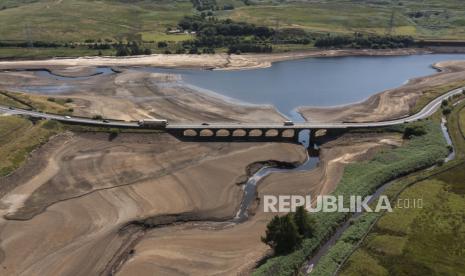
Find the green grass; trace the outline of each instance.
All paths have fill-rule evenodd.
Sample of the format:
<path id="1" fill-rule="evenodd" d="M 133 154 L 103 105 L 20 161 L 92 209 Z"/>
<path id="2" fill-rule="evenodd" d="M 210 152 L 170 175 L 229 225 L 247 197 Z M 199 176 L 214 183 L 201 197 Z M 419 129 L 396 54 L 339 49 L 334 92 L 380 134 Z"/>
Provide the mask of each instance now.
<path id="1" fill-rule="evenodd" d="M 408 141 L 401 147 L 382 151 L 377 153 L 372 160 L 351 164 L 346 167 L 342 178 L 333 195 L 346 195 L 344 199 L 348 200 L 348 195 L 356 195 L 365 196 L 373 193 L 375 189 L 388 181 L 417 170 L 433 165 L 447 154 L 446 142 L 437 123 L 430 120 L 422 122 L 428 133 L 420 137 L 415 137 Z M 271 258 L 254 272 L 255 275 L 267 275 L 271 273 L 281 275 L 292 275 L 304 261 L 318 246 L 329 235 L 336 229 L 338 225 L 346 219 L 346 213 L 316 213 L 315 217 L 320 228 L 314 239 L 304 241 L 302 248 L 286 256 Z M 361 238 L 362 230 L 366 228 L 358 225 L 349 237 L 329 252 L 326 260 L 322 260 L 321 275 L 328 275 L 326 272 L 335 270 L 339 261 L 351 251 L 355 242 Z M 367 218 L 363 218 L 363 225 L 366 225 Z"/>
<path id="2" fill-rule="evenodd" d="M 463 225 L 465 200 L 465 186 L 463 182 L 465 178 L 465 140 L 461 132 L 465 130 L 463 124 L 465 116 L 464 102 L 457 106 L 449 117 L 448 125 L 457 155 L 456 160 L 435 170 L 421 173 L 423 176 L 418 180 L 413 179 L 410 183 L 397 183 L 385 192 L 391 196 L 400 193 L 399 198 L 422 199 L 425 207 L 415 209 L 395 208 L 393 213 L 387 213 L 381 217 L 362 245 L 353 253 L 343 267 L 340 275 L 405 275 L 459 275 L 465 273 L 465 262 L 463 258 L 465 243 L 465 226 Z M 368 261 L 373 266 L 367 266 Z"/>
<path id="3" fill-rule="evenodd" d="M 439 176 L 421 182 L 407 189 L 401 194 L 401 198 L 422 198 L 425 206 L 421 209 L 405 209 L 395 208 L 394 212 L 385 214 L 376 225 L 375 229 L 369 236 L 360 250 L 368 253 L 376 262 L 393 275 L 420 275 L 457 275 L 457 273 L 465 273 L 465 260 L 463 256 L 465 245 L 465 226 L 462 222 L 465 215 L 465 198 L 461 195 L 446 190 L 447 183 L 439 180 L 444 175 L 448 175 L 463 171 L 463 167 L 459 167 L 454 170 L 447 171 Z M 355 275 L 366 274 L 364 263 L 356 253 L 349 260 L 341 275 Z"/>
<path id="4" fill-rule="evenodd" d="M 390 29 L 391 16 L 394 10 L 394 16 L 392 33 L 399 35 L 410 35 L 420 39 L 465 39 L 465 32 L 464 23 L 465 9 L 462 3 L 456 0 L 440 1 L 415 1 L 411 0 L 401 1 L 403 5 L 398 5 L 398 1 L 350 1 L 336 0 L 334 1 L 303 3 L 265 4 L 254 6 L 243 6 L 222 16 L 275 27 L 299 27 L 315 32 L 327 32 L 346 33 L 361 32 L 383 34 Z M 424 16 L 417 18 L 410 14 L 419 11 L 424 12 Z"/>
<path id="5" fill-rule="evenodd" d="M 417 112 L 419 111 L 434 99 L 452 90 L 465 86 L 465 81 L 458 81 L 456 82 L 448 83 L 444 85 L 440 85 L 428 88 L 423 91 L 422 92 L 422 96 L 416 101 L 414 109 L 412 110 L 412 114 Z"/>
<path id="6" fill-rule="evenodd" d="M 31 151 L 48 141 L 51 136 L 58 133 L 61 130 L 55 122 L 47 121 L 41 121 L 35 124 L 26 119 L 14 116 L 0 116 L 0 157 L 0 176 L 4 176 L 9 174 L 21 166 Z"/>
<path id="7" fill-rule="evenodd" d="M 89 39 L 134 40 L 157 41 L 161 40 L 178 41 L 189 39 L 186 35 L 173 36 L 164 34 L 167 27 L 175 27 L 181 17 L 196 13 L 190 0 L 127 1 L 108 0 L 104 1 L 88 0 L 0 0 L 0 40 L 79 42 Z M 235 19 L 273 27 L 298 27 L 314 32 L 348 33 L 361 32 L 383 34 L 390 29 L 391 16 L 394 10 L 392 34 L 403 35 L 411 35 L 419 39 L 465 39 L 465 6 L 458 0 L 437 1 L 431 0 L 422 1 L 404 0 L 400 6 L 398 1 L 355 1 L 339 0 L 315 2 L 295 2 L 285 1 L 246 6 L 241 0 L 217 0 L 218 5 L 233 4 L 236 8 L 231 11 L 214 11 L 218 17 Z M 78 53 L 61 49 L 58 55 L 91 55 L 96 52 L 82 50 Z M 0 53 L 0 57 L 11 57 L 13 53 L 23 57 L 30 57 L 35 55 L 12 51 Z M 411 16 L 416 12 L 423 12 L 421 17 Z M 47 56 L 53 55 L 50 51 L 42 53 Z"/>
<path id="8" fill-rule="evenodd" d="M 26 159 L 30 152 L 47 142 L 50 137 L 62 131 L 63 127 L 60 123 L 53 121 L 40 120 L 35 122 L 18 116 L 0 116 L 0 177 L 9 174 L 21 166 Z M 66 105 L 66 99 L 56 98 L 51 99 L 47 97 L 20 93 L 0 92 L 0 104 L 20 108 L 28 108 L 32 107 L 45 112 L 65 114 L 71 114 Z"/>
<path id="9" fill-rule="evenodd" d="M 187 40 L 190 40 L 194 38 L 194 35 L 190 34 L 169 34 L 163 33 L 149 32 L 145 32 L 143 33 L 142 34 L 142 40 L 145 41 L 156 41 L 156 42 L 160 41 L 175 42 L 179 42 Z"/>
<path id="10" fill-rule="evenodd" d="M 99 50 L 88 49 L 87 47 L 69 48 L 65 47 L 51 48 L 29 48 L 11 47 L 6 48 L 0 48 L 0 59 L 30 59 L 41 58 L 64 57 L 72 57 L 91 56 L 95 56 L 99 55 Z M 112 49 L 108 50 L 101 50 L 102 56 L 111 56 L 115 55 L 115 50 Z"/>
<path id="11" fill-rule="evenodd" d="M 357 267 L 352 267 L 350 271 L 349 270 L 344 272 L 348 275 L 368 275 L 387 276 L 390 274 L 384 267 L 380 265 L 379 261 L 375 258 L 372 257 L 369 253 L 362 249 L 355 251 L 353 257 L 359 260 Z"/>
<path id="12" fill-rule="evenodd" d="M 65 98 L 55 97 L 49 97 L 38 95 L 28 94 L 24 93 L 6 92 L 0 92 L 0 105 L 9 106 L 20 108 L 33 109 L 44 112 L 49 113 L 61 114 L 66 115 L 70 115 L 73 113 L 69 104 L 67 103 Z"/>
<path id="13" fill-rule="evenodd" d="M 378 33 L 384 31 L 388 23 L 390 16 L 390 9 L 382 8 L 375 8 L 368 6 L 355 4 L 351 3 L 343 4 L 332 1 L 327 3 L 305 4 L 274 5 L 246 7 L 236 9 L 227 16 L 236 20 L 252 22 L 257 24 L 261 23 L 269 26 L 290 27 L 298 27 L 317 32 L 328 32 L 351 33 L 357 30 Z M 400 27 L 408 23 L 403 17 L 398 23 Z"/>
<path id="14" fill-rule="evenodd" d="M 133 2 L 115 1 L 100 1 L 70 0 L 54 1 L 43 0 L 21 5 L 17 7 L 0 10 L 0 40 L 18 40 L 67 41 L 83 41 L 87 39 L 110 39 L 114 40 L 123 39 L 132 39 L 145 32 L 164 32 L 167 27 L 176 26 L 179 19 L 192 13 L 192 4 L 188 1 L 137 1 Z"/>

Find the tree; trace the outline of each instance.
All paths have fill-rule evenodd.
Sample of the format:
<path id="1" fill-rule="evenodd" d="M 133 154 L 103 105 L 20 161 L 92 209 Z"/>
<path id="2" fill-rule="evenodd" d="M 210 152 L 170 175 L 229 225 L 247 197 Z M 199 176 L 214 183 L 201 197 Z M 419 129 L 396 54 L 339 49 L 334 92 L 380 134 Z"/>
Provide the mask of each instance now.
<path id="1" fill-rule="evenodd" d="M 444 107 L 442 111 L 443 115 L 449 115 L 451 112 L 452 111 L 450 107 Z"/>
<path id="2" fill-rule="evenodd" d="M 277 216 L 274 217 L 267 226 L 266 235 L 261 238 L 262 242 L 263 242 L 273 248 L 274 252 L 279 255 L 289 253 L 296 249 L 301 244 L 302 240 L 302 236 L 299 234 L 298 229 L 293 219 L 291 213 L 281 217 Z"/>
<path id="3" fill-rule="evenodd" d="M 404 138 L 409 139 L 413 136 L 421 136 L 425 134 L 426 134 L 426 132 L 425 128 L 421 125 L 412 124 L 414 125 L 412 125 L 407 126 L 404 130 Z"/>
<path id="4" fill-rule="evenodd" d="M 311 217 L 307 211 L 303 206 L 299 206 L 296 210 L 295 214 L 293 215 L 293 219 L 298 229 L 299 234 L 303 236 L 305 238 L 309 238 L 313 237 L 316 229 L 315 228 L 315 220 Z"/>
<path id="5" fill-rule="evenodd" d="M 121 43 L 116 46 L 116 56 L 128 56 L 129 54 L 129 52 L 126 46 Z"/>
<path id="6" fill-rule="evenodd" d="M 160 48 L 166 48 L 168 46 L 167 42 L 163 41 L 161 41 L 157 43 L 157 47 Z"/>

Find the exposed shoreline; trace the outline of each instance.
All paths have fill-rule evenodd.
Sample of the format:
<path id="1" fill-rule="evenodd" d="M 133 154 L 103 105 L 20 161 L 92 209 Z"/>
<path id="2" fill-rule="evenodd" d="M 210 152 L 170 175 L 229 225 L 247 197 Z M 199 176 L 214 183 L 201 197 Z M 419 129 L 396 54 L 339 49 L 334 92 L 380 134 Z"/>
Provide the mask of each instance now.
<path id="1" fill-rule="evenodd" d="M 22 60 L 0 61 L 0 69 L 11 69 L 28 67 L 30 69 L 36 68 L 70 66 L 149 66 L 171 68 L 197 68 L 215 70 L 239 70 L 265 68 L 270 67 L 274 62 L 314 57 L 331 57 L 354 56 L 391 56 L 421 54 L 428 54 L 441 52 L 437 50 L 415 48 L 407 49 L 400 49 L 378 50 L 367 49 L 317 50 L 279 53 L 263 54 L 245 54 L 239 55 L 222 53 L 205 55 L 173 54 L 168 55 L 164 54 L 157 54 L 146 56 L 116 57 L 90 57 L 68 58 L 59 58 L 39 60 Z"/>
<path id="2" fill-rule="evenodd" d="M 245 70 L 269 67 L 275 62 L 313 57 L 371 56 L 391 56 L 438 53 L 438 50 L 432 51 L 425 49 L 398 49 L 394 50 L 325 50 L 267 54 L 255 54 L 233 55 L 220 54 L 208 55 L 158 55 L 118 58 L 110 57 L 41 60 L 0 62 L 0 70 L 9 69 L 13 72 L 19 70 L 36 70 L 40 68 L 56 75 L 74 77 L 92 74 L 94 67 L 106 66 L 120 69 L 114 69 L 120 76 L 129 81 L 139 78 L 132 74 L 125 78 L 126 73 L 124 68 L 143 66 L 168 67 L 175 68 L 202 68 L 216 70 Z M 367 121 L 395 119 L 408 115 L 412 110 L 415 103 L 426 92 L 421 90 L 441 84 L 458 80 L 465 81 L 464 77 L 459 75 L 465 71 L 465 64 L 460 61 L 449 61 L 431 65 L 440 72 L 423 77 L 410 79 L 397 88 L 377 92 L 365 99 L 358 102 L 326 107 L 302 106 L 295 109 L 305 120 L 320 121 Z M 276 119 L 288 116 L 280 113 L 275 107 L 267 105 L 246 103 L 239 100 L 233 99 L 216 92 L 197 88 L 178 79 L 174 81 L 184 90 L 195 92 L 193 97 L 199 100 L 198 105 L 205 101 L 215 103 L 208 110 L 219 112 L 217 107 L 226 105 L 230 109 L 239 109 L 241 114 L 241 121 L 251 117 L 251 109 L 273 111 L 277 114 Z M 151 74 L 164 81 L 173 82 L 164 79 L 163 74 Z M 166 117 L 165 112 L 156 112 L 155 117 Z M 226 118 L 222 108 L 221 117 Z M 104 114 L 110 118 L 112 114 Z M 174 92 L 170 91 L 170 98 Z M 171 98 L 170 102 L 176 100 Z"/>

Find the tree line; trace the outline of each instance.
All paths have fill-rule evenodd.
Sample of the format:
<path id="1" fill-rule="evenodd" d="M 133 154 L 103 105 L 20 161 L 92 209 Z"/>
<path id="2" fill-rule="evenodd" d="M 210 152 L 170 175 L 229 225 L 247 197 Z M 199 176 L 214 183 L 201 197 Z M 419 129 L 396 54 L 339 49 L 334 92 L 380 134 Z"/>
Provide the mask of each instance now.
<path id="1" fill-rule="evenodd" d="M 270 38 L 274 35 L 275 31 L 271 28 L 263 26 L 257 26 L 253 24 L 244 22 L 237 22 L 230 19 L 220 20 L 214 17 L 194 16 L 185 16 L 178 24 L 179 28 L 184 31 L 195 32 L 196 36 L 194 40 L 183 42 L 183 47 L 191 49 L 202 48 L 204 47 L 209 49 L 220 48 L 227 48 L 229 53 L 254 52 L 272 52 L 272 47 Z"/>
<path id="2" fill-rule="evenodd" d="M 328 35 L 323 37 L 317 38 L 315 42 L 315 46 L 321 48 L 327 48 L 331 47 L 340 48 L 369 48 L 373 49 L 402 48 L 406 48 L 414 46 L 415 42 L 413 38 L 409 36 L 394 36 L 388 35 L 384 36 L 378 35 L 368 35 L 357 33 L 351 36 L 345 35 Z"/>

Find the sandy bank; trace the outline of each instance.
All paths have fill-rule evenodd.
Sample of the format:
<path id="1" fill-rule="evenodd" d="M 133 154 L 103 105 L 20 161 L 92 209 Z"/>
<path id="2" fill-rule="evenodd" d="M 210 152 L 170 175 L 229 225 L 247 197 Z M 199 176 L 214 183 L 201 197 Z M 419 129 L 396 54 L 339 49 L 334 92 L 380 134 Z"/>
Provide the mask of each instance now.
<path id="1" fill-rule="evenodd" d="M 236 55 L 222 54 L 200 55 L 176 54 L 169 55 L 163 54 L 158 54 L 147 56 L 119 57 L 92 57 L 70 58 L 61 58 L 42 60 L 28 60 L 6 61 L 0 61 L 0 69 L 27 68 L 71 67 L 98 66 L 143 66 L 166 67 L 189 68 L 221 69 L 225 70 L 244 69 L 263 68 L 271 66 L 272 62 L 311 57 L 362 56 L 406 55 L 432 52 L 424 49 L 363 50 L 348 49 L 350 50 L 319 50 L 283 53 L 261 54 L 250 54 Z M 60 73 L 73 75 L 77 72 L 64 72 L 59 68 L 55 68 Z"/>

